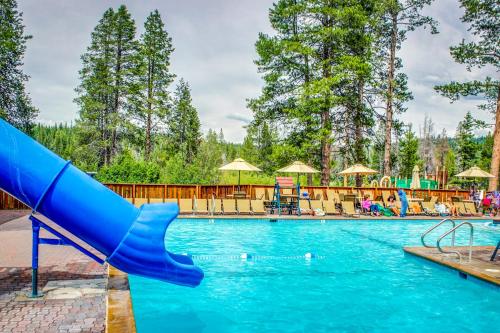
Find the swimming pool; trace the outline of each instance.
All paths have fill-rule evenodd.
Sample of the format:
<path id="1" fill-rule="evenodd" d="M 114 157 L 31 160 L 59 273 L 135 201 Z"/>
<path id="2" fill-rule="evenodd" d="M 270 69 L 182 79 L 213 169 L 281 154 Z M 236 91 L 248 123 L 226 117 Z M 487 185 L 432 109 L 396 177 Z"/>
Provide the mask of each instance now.
<path id="1" fill-rule="evenodd" d="M 453 272 L 402 253 L 402 245 L 419 245 L 419 234 L 437 221 L 380 221 L 376 220 L 334 221 L 281 221 L 273 224 L 266 220 L 192 220 L 186 219 L 173 222 L 167 234 L 168 250 L 193 253 L 195 262 L 205 271 L 205 279 L 198 288 L 190 289 L 138 277 L 130 276 L 132 299 L 138 333 L 157 332 L 239 332 L 435 332 L 451 330 L 459 332 L 492 332 L 500 327 L 500 292 L 498 288 L 460 278 Z M 498 241 L 499 232 L 476 228 L 475 245 L 491 245 Z M 241 253 L 249 253 L 254 256 L 246 260 L 240 258 Z M 305 253 L 312 253 L 317 256 L 306 260 Z M 457 238 L 465 243 L 466 235 Z"/>

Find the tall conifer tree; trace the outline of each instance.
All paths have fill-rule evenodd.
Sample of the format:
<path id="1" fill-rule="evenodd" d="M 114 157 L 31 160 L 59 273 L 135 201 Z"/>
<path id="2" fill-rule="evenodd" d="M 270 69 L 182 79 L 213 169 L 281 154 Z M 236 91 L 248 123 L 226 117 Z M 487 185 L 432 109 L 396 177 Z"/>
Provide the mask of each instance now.
<path id="1" fill-rule="evenodd" d="M 129 108 L 132 121 L 138 126 L 141 133 L 141 142 L 144 146 L 144 152 L 146 160 L 149 160 L 153 150 L 154 134 L 158 131 L 165 128 L 165 124 L 170 108 L 170 97 L 168 89 L 175 76 L 169 72 L 170 61 L 170 57 L 173 50 L 171 39 L 165 29 L 164 24 L 158 11 L 156 10 L 148 16 L 144 25 L 146 31 L 141 35 L 136 92 L 131 95 Z"/>
<path id="2" fill-rule="evenodd" d="M 176 88 L 175 95 L 175 102 L 169 122 L 169 133 L 172 143 L 175 147 L 175 151 L 180 152 L 186 163 L 190 163 L 193 161 L 197 154 L 201 138 L 200 127 L 200 122 L 196 108 L 192 104 L 192 100 L 190 90 L 188 83 L 181 79 Z"/>
<path id="3" fill-rule="evenodd" d="M 0 118 L 3 118 L 21 130 L 27 133 L 31 133 L 38 110 L 32 106 L 31 100 L 25 90 L 24 84 L 28 80 L 28 76 L 22 71 L 23 59 L 26 48 L 26 41 L 32 37 L 26 34 L 25 36 L 22 15 L 17 9 L 17 2 L 14 0 L 0 0 Z"/>
<path id="4" fill-rule="evenodd" d="M 491 111 L 495 116 L 495 121 L 493 139 L 493 148 L 490 169 L 490 173 L 496 177 L 489 180 L 489 191 L 498 190 L 498 180 L 500 172 L 500 81 L 497 76 L 500 68 L 500 45 L 499 41 L 500 27 L 500 6 L 496 0 L 460 0 L 461 7 L 465 9 L 465 13 L 462 18 L 463 22 L 469 24 L 469 29 L 475 40 L 467 43 L 464 39 L 458 46 L 450 48 L 451 54 L 456 62 L 466 65 L 467 70 L 489 66 L 496 71 L 496 75 L 487 76 L 482 80 L 477 80 L 465 82 L 458 82 L 454 81 L 448 84 L 435 87 L 438 92 L 454 101 L 463 96 L 480 96 L 486 100 L 485 104 L 479 106 L 479 108 Z"/>

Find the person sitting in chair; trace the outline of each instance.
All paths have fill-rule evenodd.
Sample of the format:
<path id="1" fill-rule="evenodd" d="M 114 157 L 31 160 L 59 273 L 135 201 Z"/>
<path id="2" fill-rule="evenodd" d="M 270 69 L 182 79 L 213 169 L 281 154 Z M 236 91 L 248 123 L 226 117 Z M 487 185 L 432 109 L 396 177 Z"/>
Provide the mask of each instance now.
<path id="1" fill-rule="evenodd" d="M 397 203 L 394 196 L 392 194 L 388 199 L 387 208 L 389 208 L 394 215 L 399 216 L 400 214 L 400 210 L 397 206 Z"/>

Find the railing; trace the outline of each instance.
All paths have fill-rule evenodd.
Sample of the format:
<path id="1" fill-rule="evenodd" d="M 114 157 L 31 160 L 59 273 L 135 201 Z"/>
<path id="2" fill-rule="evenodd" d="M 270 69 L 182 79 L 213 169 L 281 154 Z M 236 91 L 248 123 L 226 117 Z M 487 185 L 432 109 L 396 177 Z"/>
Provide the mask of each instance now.
<path id="1" fill-rule="evenodd" d="M 425 242 L 425 236 L 426 236 L 435 229 L 443 224 L 450 221 L 453 226 L 454 229 L 456 225 L 454 220 L 447 218 L 434 225 L 425 231 L 421 236 L 421 242 L 424 247 L 431 248 L 435 248 L 435 246 L 427 245 Z M 454 246 L 455 240 L 455 233 L 453 233 L 452 236 L 451 246 Z"/>
<path id="2" fill-rule="evenodd" d="M 462 256 L 460 252 L 455 250 L 444 250 L 440 245 L 441 240 L 447 236 L 451 233 L 453 233 L 453 237 L 454 237 L 455 231 L 465 225 L 469 226 L 470 228 L 469 245 L 468 244 L 469 250 L 469 255 L 468 253 L 469 262 L 471 261 L 472 257 L 472 250 L 473 242 L 474 230 L 473 225 L 469 222 L 462 222 L 453 228 L 449 230 L 439 237 L 436 244 L 438 249 L 441 253 L 448 254 L 455 254 L 459 257 L 459 262 L 462 262 Z"/>
<path id="3" fill-rule="evenodd" d="M 123 197 L 129 198 L 155 199 L 178 198 L 189 198 L 196 197 L 200 199 L 205 198 L 211 198 L 212 195 L 218 198 L 223 198 L 233 194 L 237 189 L 238 185 L 195 185 L 173 184 L 104 184 L 109 188 Z M 308 191 L 314 197 L 320 194 L 327 199 L 326 191 L 331 189 L 335 190 L 360 191 L 364 194 L 369 193 L 374 199 L 382 195 L 382 191 L 390 191 L 394 192 L 395 188 L 365 187 L 339 187 L 317 186 L 302 186 L 301 188 Z M 433 196 L 437 196 L 439 201 L 444 201 L 453 196 L 468 198 L 468 191 L 454 190 L 437 190 L 419 189 L 417 190 L 406 190 L 409 196 L 423 198 Z M 6 193 L 0 190 L 0 209 L 26 209 L 27 207 L 19 201 Z M 243 191 L 253 198 L 255 197 L 255 188 L 273 188 L 273 185 L 241 185 L 241 191 Z"/>

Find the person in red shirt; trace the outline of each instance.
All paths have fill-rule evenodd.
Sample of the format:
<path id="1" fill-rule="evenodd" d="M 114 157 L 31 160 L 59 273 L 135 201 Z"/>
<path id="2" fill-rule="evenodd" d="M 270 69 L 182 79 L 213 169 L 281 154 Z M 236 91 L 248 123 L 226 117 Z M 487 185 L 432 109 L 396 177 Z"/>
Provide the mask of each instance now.
<path id="1" fill-rule="evenodd" d="M 492 201 L 491 196 L 492 195 L 488 194 L 483 198 L 482 202 L 483 212 L 483 214 L 486 214 L 487 210 L 490 214 L 491 212 L 491 207 Z"/>

